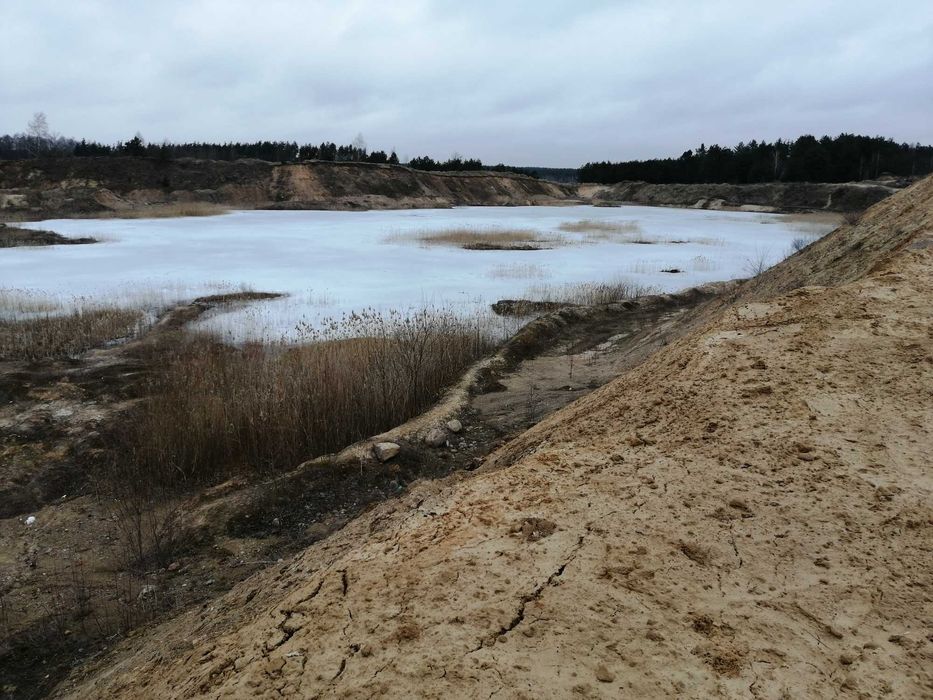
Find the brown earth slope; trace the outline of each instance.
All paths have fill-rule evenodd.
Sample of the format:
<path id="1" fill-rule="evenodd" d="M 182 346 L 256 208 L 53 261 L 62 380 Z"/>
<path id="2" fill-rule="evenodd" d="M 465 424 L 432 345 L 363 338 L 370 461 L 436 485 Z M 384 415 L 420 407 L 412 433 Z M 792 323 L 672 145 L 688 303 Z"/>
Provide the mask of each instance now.
<path id="1" fill-rule="evenodd" d="M 933 444 L 933 178 L 876 206 L 856 227 L 845 227 L 753 283 L 728 306 L 608 385 L 569 406 L 502 448 L 474 475 L 418 485 L 401 499 L 381 505 L 279 567 L 253 577 L 213 603 L 130 640 L 87 677 L 75 676 L 60 691 L 78 697 L 567 697 L 933 697 L 933 488 L 929 460 Z M 806 269 L 820 285 L 795 289 Z"/>
<path id="2" fill-rule="evenodd" d="M 566 200 L 573 188 L 517 174 L 482 172 L 442 173 L 413 170 L 403 166 L 317 161 L 283 165 L 258 160 L 216 161 L 181 159 L 168 161 L 127 157 L 123 158 L 64 158 L 27 161 L 0 161 L 0 216 L 37 217 L 66 216 L 124 211 L 180 202 L 203 202 L 239 208 L 359 209 L 445 207 L 460 205 L 521 205 L 554 203 Z"/>

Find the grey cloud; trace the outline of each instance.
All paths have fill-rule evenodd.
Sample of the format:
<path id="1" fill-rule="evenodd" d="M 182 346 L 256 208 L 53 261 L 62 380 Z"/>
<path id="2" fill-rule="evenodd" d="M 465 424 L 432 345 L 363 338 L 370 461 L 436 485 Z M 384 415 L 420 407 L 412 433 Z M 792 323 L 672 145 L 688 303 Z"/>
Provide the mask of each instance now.
<path id="1" fill-rule="evenodd" d="M 290 138 L 302 141 L 349 140 L 361 130 L 372 147 L 397 148 L 401 154 L 446 157 L 455 151 L 491 162 L 575 166 L 587 160 L 675 155 L 698 144 L 850 131 L 889 135 L 899 140 L 932 142 L 933 5 L 917 0 L 881 7 L 875 2 L 740 2 L 736 1 L 463 3 L 423 0 L 334 2 L 215 0 L 149 2 L 138 0 L 62 3 L 51 0 L 3 0 L 5 56 L 0 65 L 0 132 L 21 131 L 33 111 L 45 110 L 54 131 L 107 141 L 127 138 L 138 130 L 151 140 Z"/>

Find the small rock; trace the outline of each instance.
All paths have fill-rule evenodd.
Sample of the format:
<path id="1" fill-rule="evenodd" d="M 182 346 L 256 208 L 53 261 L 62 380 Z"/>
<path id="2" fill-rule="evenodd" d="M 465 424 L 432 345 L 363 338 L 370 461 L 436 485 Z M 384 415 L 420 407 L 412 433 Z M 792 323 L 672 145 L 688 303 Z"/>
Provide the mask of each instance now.
<path id="1" fill-rule="evenodd" d="M 142 587 L 138 595 L 138 599 L 142 600 L 151 596 L 155 594 L 156 590 L 156 585 L 148 584 Z"/>
<path id="2" fill-rule="evenodd" d="M 649 640 L 657 642 L 663 641 L 665 639 L 662 634 L 654 630 L 649 630 L 646 634 L 646 636 Z"/>
<path id="3" fill-rule="evenodd" d="M 172 572 L 177 571 L 180 567 L 180 563 L 177 561 L 170 563 L 167 569 Z"/>
<path id="4" fill-rule="evenodd" d="M 398 444 L 391 442 L 380 442 L 373 445 L 373 452 L 376 458 L 381 462 L 386 462 L 400 453 L 400 447 Z"/>
<path id="5" fill-rule="evenodd" d="M 855 659 L 851 654 L 843 653 L 839 658 L 839 662 L 843 665 L 850 665 L 854 663 Z"/>
<path id="6" fill-rule="evenodd" d="M 274 517 L 272 521 L 272 526 L 278 528 L 280 525 L 280 521 L 278 517 Z"/>
<path id="7" fill-rule="evenodd" d="M 447 442 L 447 433 L 443 428 L 435 427 L 428 432 L 424 439 L 425 444 L 431 447 L 441 447 Z"/>
<path id="8" fill-rule="evenodd" d="M 28 526 L 32 526 L 36 521 L 36 517 L 31 515 L 25 519 L 25 524 Z"/>
<path id="9" fill-rule="evenodd" d="M 615 675 L 607 669 L 605 665 L 601 664 L 596 668 L 596 678 L 599 682 L 606 683 L 612 683 L 615 679 Z"/>
<path id="10" fill-rule="evenodd" d="M 447 422 L 446 426 L 449 431 L 453 433 L 460 433 L 463 428 L 461 421 L 457 419 L 453 419 Z"/>
<path id="11" fill-rule="evenodd" d="M 360 646 L 359 652 L 361 656 L 366 657 L 371 656 L 373 652 L 372 647 L 367 643 L 365 643 Z"/>

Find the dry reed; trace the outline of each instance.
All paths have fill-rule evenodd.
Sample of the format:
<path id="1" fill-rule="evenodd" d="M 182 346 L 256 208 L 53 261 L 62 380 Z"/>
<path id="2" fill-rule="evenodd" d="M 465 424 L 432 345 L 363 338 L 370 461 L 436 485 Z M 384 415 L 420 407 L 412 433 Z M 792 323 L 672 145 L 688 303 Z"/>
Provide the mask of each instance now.
<path id="1" fill-rule="evenodd" d="M 595 305 L 611 303 L 639 297 L 658 292 L 655 288 L 641 285 L 625 279 L 620 279 L 609 282 L 579 283 L 572 283 L 560 285 L 536 285 L 526 290 L 524 297 L 530 300 L 538 302 L 548 302 L 581 305 Z"/>
<path id="2" fill-rule="evenodd" d="M 442 246 L 457 247 L 467 250 L 540 250 L 567 244 L 567 240 L 561 236 L 553 234 L 546 235 L 531 229 L 511 229 L 491 228 L 487 229 L 460 227 L 440 230 L 396 233 L 386 238 L 386 242 L 416 242 L 423 246 Z"/>
<path id="3" fill-rule="evenodd" d="M 562 231 L 575 233 L 598 234 L 630 234 L 640 232 L 640 227 L 638 223 L 633 221 L 625 221 L 621 222 L 590 219 L 584 219 L 578 221 L 561 223 L 558 228 Z"/>
<path id="4" fill-rule="evenodd" d="M 154 479 L 159 489 L 199 485 L 234 472 L 260 473 L 291 468 L 304 460 L 334 451 L 398 424 L 428 407 L 469 365 L 488 352 L 492 345 L 481 322 L 460 319 L 449 313 L 427 310 L 407 316 L 370 312 L 347 316 L 320 330 L 304 329 L 307 345 L 249 344 L 239 348 L 225 345 L 206 335 L 189 334 L 153 372 L 147 399 L 125 425 L 129 427 L 119 439 L 118 462 L 127 479 Z"/>
<path id="5" fill-rule="evenodd" d="M 24 360 L 33 361 L 75 356 L 113 340 L 133 335 L 139 332 L 144 322 L 144 314 L 138 310 L 117 308 L 88 308 L 60 314 L 42 313 L 29 318 L 0 319 L 0 360 Z"/>
<path id="6" fill-rule="evenodd" d="M 229 212 L 229 207 L 218 204 L 206 202 L 176 202 L 174 203 L 143 205 L 136 207 L 99 211 L 83 215 L 79 218 L 110 219 L 172 218 L 181 217 L 202 217 L 222 215 Z"/>
<path id="7" fill-rule="evenodd" d="M 0 248 L 19 247 L 32 247 L 56 245 L 81 244 L 89 244 L 98 242 L 98 240 L 90 237 L 70 238 L 48 230 L 29 229 L 12 226 L 0 223 Z"/>

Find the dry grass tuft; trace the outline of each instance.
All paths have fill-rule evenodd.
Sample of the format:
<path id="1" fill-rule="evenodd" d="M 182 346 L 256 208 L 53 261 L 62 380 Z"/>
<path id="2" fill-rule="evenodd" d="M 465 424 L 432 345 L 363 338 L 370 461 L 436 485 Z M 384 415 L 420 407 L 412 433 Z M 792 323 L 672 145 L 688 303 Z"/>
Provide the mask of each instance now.
<path id="1" fill-rule="evenodd" d="M 705 256 L 695 256 L 690 260 L 691 269 L 696 272 L 711 272 L 717 269 L 718 265 L 711 259 Z"/>
<path id="2" fill-rule="evenodd" d="M 529 288 L 524 295 L 529 301 L 584 305 L 596 305 L 616 302 L 656 293 L 658 289 L 648 286 L 640 285 L 629 280 L 621 279 L 615 281 L 600 283 L 582 283 L 558 285 L 537 285 Z"/>
<path id="3" fill-rule="evenodd" d="M 457 247 L 467 250 L 539 250 L 568 244 L 564 237 L 552 234 L 546 235 L 530 229 L 508 229 L 494 228 L 486 229 L 462 227 L 437 230 L 394 234 L 386 238 L 386 242 L 416 242 L 423 246 L 440 246 Z"/>
<path id="4" fill-rule="evenodd" d="M 487 272 L 487 276 L 494 279 L 542 279 L 551 276 L 550 272 L 541 266 L 533 264 L 527 264 L 514 263 L 497 265 Z"/>
<path id="5" fill-rule="evenodd" d="M 559 229 L 563 231 L 576 233 L 599 234 L 633 234 L 640 231 L 640 225 L 636 222 L 631 221 L 621 222 L 590 219 L 585 219 L 573 222 L 565 222 L 559 225 Z"/>

